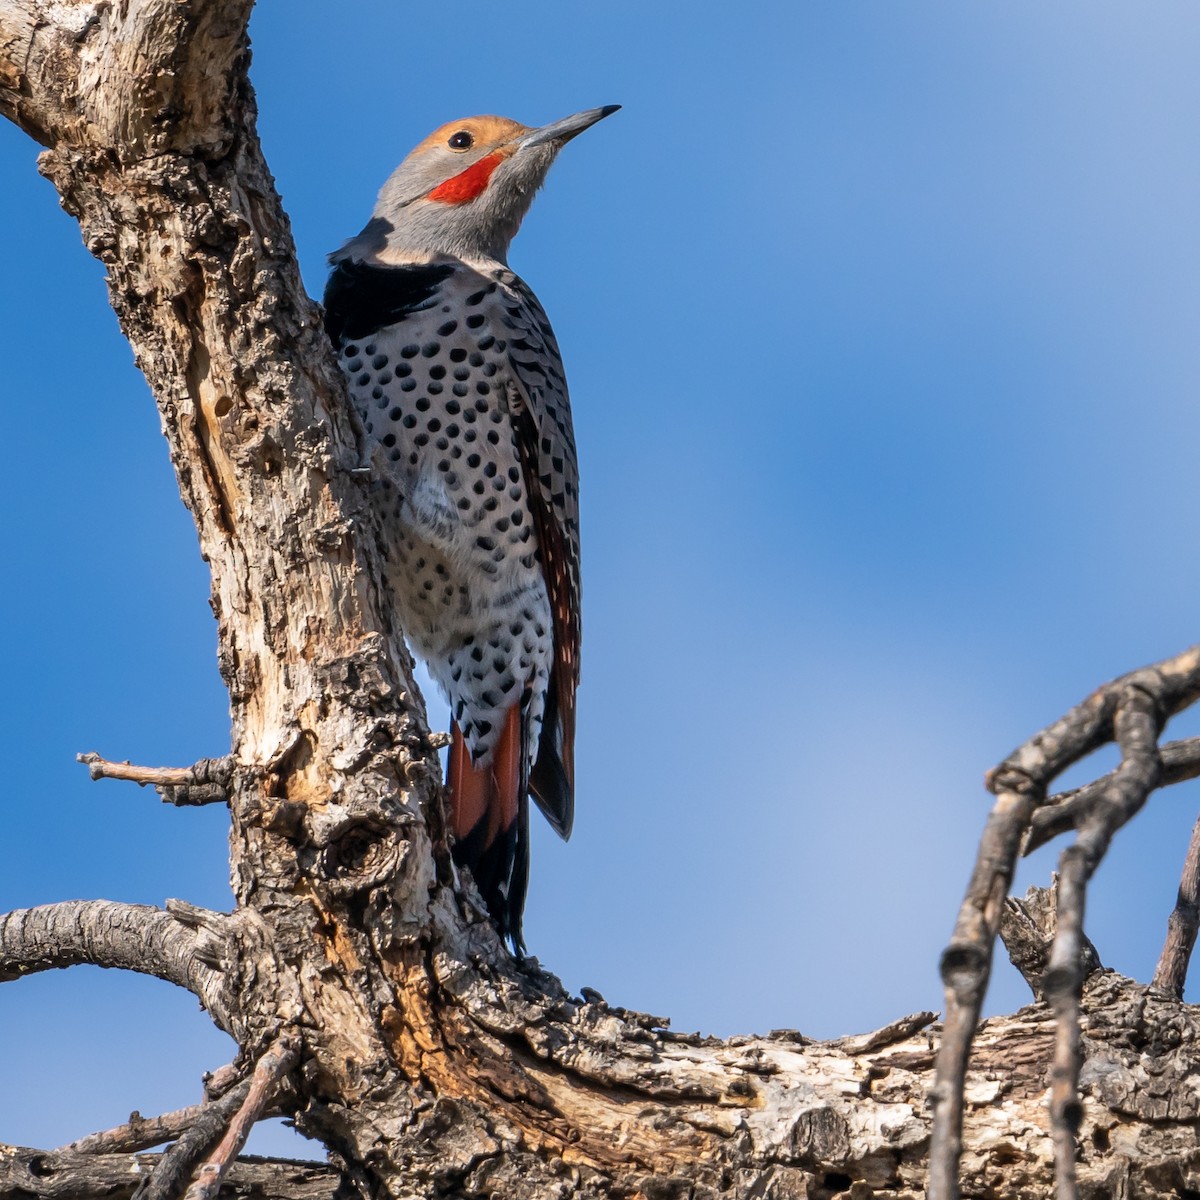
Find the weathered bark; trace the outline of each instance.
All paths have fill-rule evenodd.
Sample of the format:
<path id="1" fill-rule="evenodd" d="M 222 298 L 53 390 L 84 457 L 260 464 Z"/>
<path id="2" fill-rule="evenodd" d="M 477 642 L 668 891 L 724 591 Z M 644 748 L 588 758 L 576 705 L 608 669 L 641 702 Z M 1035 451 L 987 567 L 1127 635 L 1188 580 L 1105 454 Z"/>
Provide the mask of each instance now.
<path id="1" fill-rule="evenodd" d="M 157 399 L 173 463 L 212 574 L 220 663 L 232 703 L 231 753 L 215 785 L 209 766 L 163 777 L 170 784 L 221 788 L 229 802 L 235 913 L 223 916 L 176 904 L 138 919 L 184 948 L 169 977 L 193 989 L 242 1049 L 241 1068 L 277 1083 L 261 1065 L 269 1047 L 296 1042 L 297 1064 L 272 1100 L 333 1151 L 344 1184 L 368 1195 L 813 1197 L 917 1194 L 928 1172 L 928 1095 L 936 1030 L 917 1017 L 875 1036 L 817 1045 L 796 1034 L 719 1041 L 672 1035 L 661 1020 L 572 997 L 534 963 L 514 964 L 473 899 L 457 888 L 445 849 L 434 751 L 402 638 L 388 605 L 367 484 L 370 454 L 296 267 L 289 231 L 256 137 L 245 28 L 250 0 L 0 0 L 0 110 L 48 147 L 40 162 L 108 273 L 112 304 Z M 1085 996 L 1082 1194 L 1180 1195 L 1200 1179 L 1196 1098 L 1183 1083 L 1200 1063 L 1193 1010 L 1102 973 Z M 1038 1006 L 980 1028 L 968 1077 L 962 1177 L 970 1195 L 1041 1196 L 1049 1191 L 1052 1149 L 1044 1098 L 1055 1030 L 1048 1009 Z M 0 1195 L 127 1195 L 130 1158 L 11 1150 L 0 1157 Z M 8 975 L 83 961 L 130 967 L 129 955 L 96 942 L 94 907 L 73 923 L 14 913 L 0 932 L 0 958 Z M 327 1173 L 270 1174 L 242 1164 L 228 1178 L 260 1196 L 330 1194 Z M 34 922 L 40 937 L 22 942 L 4 934 Z"/>

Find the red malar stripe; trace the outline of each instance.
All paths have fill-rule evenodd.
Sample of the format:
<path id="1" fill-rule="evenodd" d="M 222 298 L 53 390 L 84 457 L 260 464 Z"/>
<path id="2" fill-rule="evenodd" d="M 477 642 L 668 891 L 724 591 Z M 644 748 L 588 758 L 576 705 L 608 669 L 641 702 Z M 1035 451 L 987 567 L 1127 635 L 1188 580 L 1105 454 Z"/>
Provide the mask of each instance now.
<path id="1" fill-rule="evenodd" d="M 503 160 L 503 154 L 493 153 L 480 160 L 459 174 L 448 179 L 428 194 L 430 200 L 454 204 L 460 204 L 473 200 L 485 190 L 492 174 Z"/>

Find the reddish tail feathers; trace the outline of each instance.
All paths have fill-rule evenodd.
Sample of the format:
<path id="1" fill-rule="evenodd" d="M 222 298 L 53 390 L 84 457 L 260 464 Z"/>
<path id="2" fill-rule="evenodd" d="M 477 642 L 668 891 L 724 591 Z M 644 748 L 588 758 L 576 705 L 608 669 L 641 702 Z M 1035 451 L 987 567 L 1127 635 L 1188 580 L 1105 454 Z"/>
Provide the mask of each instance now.
<path id="1" fill-rule="evenodd" d="M 518 703 L 507 711 L 503 729 L 490 763 L 476 769 L 457 723 L 452 721 L 447 777 L 454 861 L 469 869 L 501 934 L 509 938 L 518 954 L 524 950 L 521 922 L 528 876 L 528 808 L 521 707 Z"/>

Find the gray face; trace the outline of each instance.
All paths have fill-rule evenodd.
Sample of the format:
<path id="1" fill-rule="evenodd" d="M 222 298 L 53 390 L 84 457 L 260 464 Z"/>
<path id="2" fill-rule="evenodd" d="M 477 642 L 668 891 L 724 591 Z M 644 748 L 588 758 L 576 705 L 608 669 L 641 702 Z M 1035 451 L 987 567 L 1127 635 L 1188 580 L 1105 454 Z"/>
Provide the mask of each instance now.
<path id="1" fill-rule="evenodd" d="M 333 257 L 374 257 L 386 261 L 443 254 L 465 259 L 506 261 L 507 249 L 560 148 L 573 137 L 615 109 L 611 107 L 587 111 L 537 130 L 504 118 L 486 115 L 448 124 L 431 134 L 407 156 L 382 188 L 370 225 Z"/>

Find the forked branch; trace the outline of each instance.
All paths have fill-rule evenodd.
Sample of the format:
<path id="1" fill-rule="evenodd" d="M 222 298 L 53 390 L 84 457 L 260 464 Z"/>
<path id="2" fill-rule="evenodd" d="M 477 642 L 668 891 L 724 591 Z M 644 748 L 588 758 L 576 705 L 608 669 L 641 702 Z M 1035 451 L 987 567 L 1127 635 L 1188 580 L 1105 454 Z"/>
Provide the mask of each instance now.
<path id="1" fill-rule="evenodd" d="M 988 786 L 998 796 L 980 843 L 975 868 L 941 967 L 946 991 L 946 1024 L 936 1066 L 929 1200 L 954 1200 L 959 1194 L 958 1176 L 967 1060 L 989 977 L 993 951 L 1017 859 L 1053 779 L 1101 745 L 1116 740 L 1123 754 L 1120 766 L 1104 778 L 1072 794 L 1058 806 L 1057 818 L 1079 833 L 1061 859 L 1057 926 L 1044 987 L 1057 1015 L 1052 1101 L 1058 1200 L 1072 1200 L 1074 1194 L 1074 1127 L 1078 1124 L 1079 994 L 1083 978 L 1083 922 L 1087 884 L 1115 832 L 1139 810 L 1152 790 L 1193 770 L 1191 743 L 1176 743 L 1170 771 L 1164 773 L 1156 739 L 1167 720 L 1200 697 L 1200 646 L 1107 684 L 1054 724 L 1034 736 L 989 774 Z"/>

